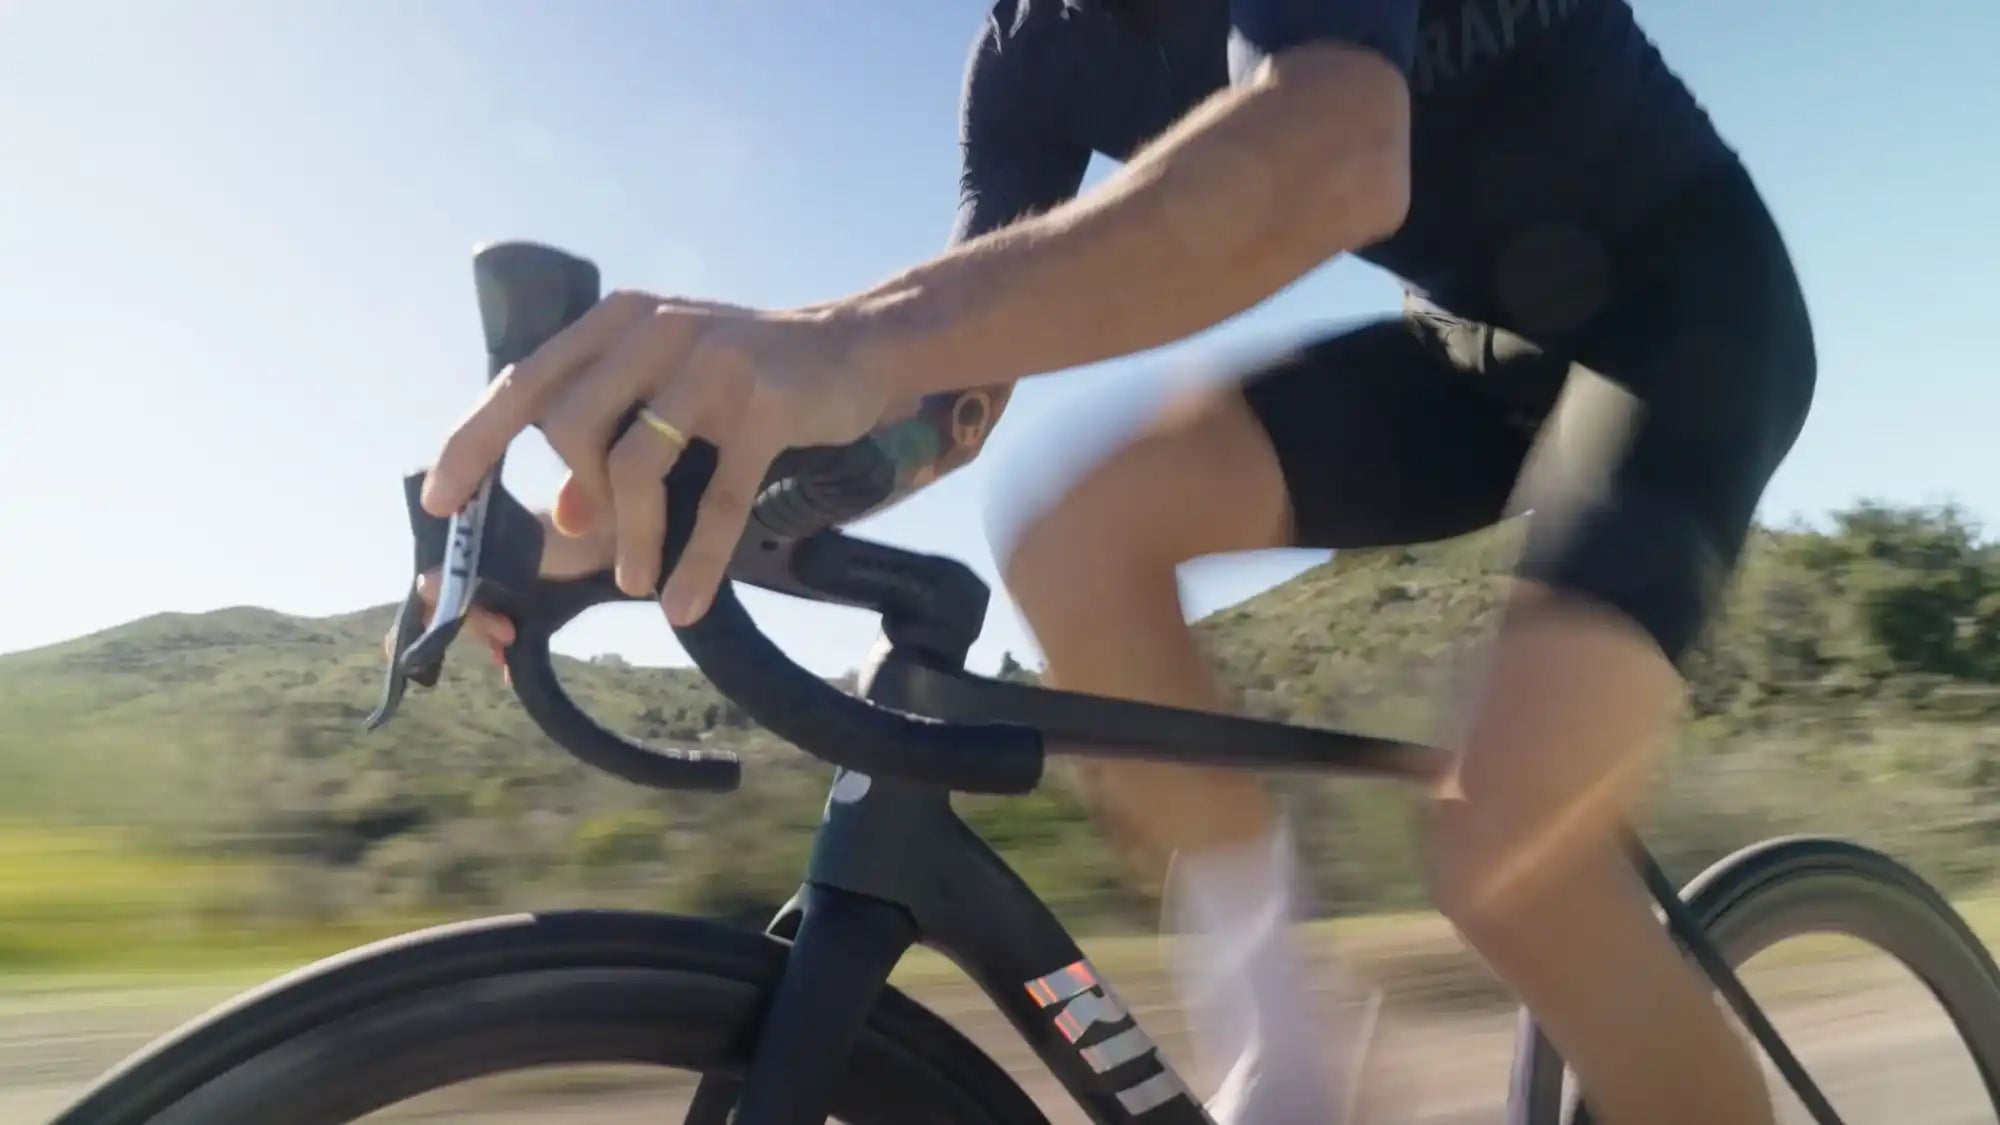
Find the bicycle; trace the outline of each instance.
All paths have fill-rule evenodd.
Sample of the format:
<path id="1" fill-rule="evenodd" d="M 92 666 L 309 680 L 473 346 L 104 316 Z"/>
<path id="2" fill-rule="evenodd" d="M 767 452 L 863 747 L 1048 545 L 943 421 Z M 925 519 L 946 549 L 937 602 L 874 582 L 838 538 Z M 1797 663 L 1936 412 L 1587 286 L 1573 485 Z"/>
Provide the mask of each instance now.
<path id="1" fill-rule="evenodd" d="M 430 1090 L 492 1074 L 557 1063 L 635 1062 L 701 1072 L 686 1120 L 692 1125 L 776 1125 L 824 1120 L 1032 1125 L 1045 1118 L 1007 1074 L 955 1029 L 885 982 L 902 955 L 920 941 L 945 953 L 986 992 L 1090 1118 L 1101 1125 L 1196 1125 L 1208 1117 L 1118 995 L 1024 882 L 952 812 L 951 793 L 1022 794 L 1038 785 L 1047 755 L 1109 756 L 1428 779 L 1450 762 L 1443 750 L 1362 735 L 1108 700 L 974 676 L 963 670 L 990 592 L 962 563 L 850 538 L 831 528 L 888 496 L 892 466 L 868 440 L 846 448 L 795 450 L 779 461 L 732 567 L 731 580 L 878 613 L 885 639 L 853 696 L 800 669 L 754 626 L 727 582 L 705 619 L 677 632 L 688 653 L 719 690 L 774 733 L 837 767 L 802 887 L 762 934 L 695 918 L 607 910 L 504 916 L 437 927 L 343 953 L 258 989 L 154 1043 L 104 1077 L 57 1119 L 58 1125 L 336 1125 Z M 1994 1101 L 2000 1105 L 2000 969 L 1938 892 L 1888 856 L 1836 838 L 1786 838 L 1754 845 L 1720 862 L 1679 892 L 1635 838 L 1630 851 L 1669 928 L 1822 1125 L 1839 1120 L 1731 968 L 1778 941 L 1808 933 L 1844 933 L 1894 955 L 1931 989 L 1953 1021 Z M 446 648 L 475 599 L 512 615 L 518 632 L 505 660 L 520 704 L 555 742 L 586 763 L 639 785 L 726 791 L 741 772 L 730 754 L 642 745 L 603 728 L 563 693 L 548 646 L 553 633 L 589 607 L 626 599 L 605 574 L 559 583 L 537 577 L 541 527 L 497 482 L 498 467 L 477 496 L 448 522 L 425 515 L 417 501 L 423 473 L 405 478 L 419 571 L 444 566 L 438 609 L 428 628 L 413 594 L 404 603 L 374 728 L 395 714 L 409 681 L 435 686 Z M 492 375 L 591 307 L 600 295 L 595 265 L 538 243 L 504 243 L 475 254 L 474 274 Z M 1524 1012 L 1510 1097 L 1514 1125 L 1588 1121 L 1587 1107 L 1566 1100 L 1563 1062 Z M 667 479 L 672 515 L 664 561 L 677 559 L 714 452 L 697 442 Z"/>

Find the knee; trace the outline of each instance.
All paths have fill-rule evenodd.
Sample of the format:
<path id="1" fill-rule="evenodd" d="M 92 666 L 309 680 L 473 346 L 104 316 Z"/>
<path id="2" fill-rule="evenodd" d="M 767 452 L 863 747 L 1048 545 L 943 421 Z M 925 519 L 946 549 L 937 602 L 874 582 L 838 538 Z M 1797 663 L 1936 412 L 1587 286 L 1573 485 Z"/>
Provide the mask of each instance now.
<path id="1" fill-rule="evenodd" d="M 1021 525 L 1004 557 L 1001 570 L 1009 592 L 1026 606 L 1041 606 L 1066 592 L 1077 594 L 1087 591 L 1094 578 L 1112 578 L 1142 563 L 1146 555 L 1141 541 L 1131 532 L 1113 472 L 1110 481 L 1084 480 Z M 1102 468 L 1092 476 L 1106 475 Z"/>
<path id="2" fill-rule="evenodd" d="M 1092 598 L 1092 590 L 1168 573 L 1192 555 L 1186 541 L 1205 518 L 1199 511 L 1175 512 L 1176 497 L 1199 509 L 1200 500 L 1182 478 L 1200 463 L 1181 429 L 1158 422 L 1083 472 L 1019 526 L 1003 559 L 1003 577 L 1011 593 L 1022 603 L 1045 605 L 1057 598 Z"/>

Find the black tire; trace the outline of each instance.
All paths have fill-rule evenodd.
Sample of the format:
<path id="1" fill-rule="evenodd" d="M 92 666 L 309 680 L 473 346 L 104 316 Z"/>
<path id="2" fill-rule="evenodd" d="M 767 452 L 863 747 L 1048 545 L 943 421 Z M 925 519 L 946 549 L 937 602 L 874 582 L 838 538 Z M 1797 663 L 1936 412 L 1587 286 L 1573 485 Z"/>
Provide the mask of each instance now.
<path id="1" fill-rule="evenodd" d="M 59 1125 L 340 1125 L 422 1093 L 485 1076 L 553 1064 L 638 1063 L 712 1074 L 741 1074 L 760 1014 L 784 964 L 785 946 L 776 939 L 699 920 L 618 911 L 501 917 L 427 930 L 344 954 L 268 985 L 171 1034 L 114 1070 L 55 1121 Z M 893 989 L 885 990 L 866 1023 L 833 1110 L 842 1120 L 859 1123 L 965 1122 L 969 1125 L 1047 1125 L 1034 1104 L 996 1064 L 942 1020 Z"/>
<path id="2" fill-rule="evenodd" d="M 1990 1097 L 2000 1112 L 2000 972 L 1986 949 L 1948 902 L 1913 872 L 1883 854 L 1841 839 L 1791 836 L 1751 845 L 1714 865 L 1686 886 L 1681 896 L 1727 961 L 1736 967 L 1781 941 L 1810 934 L 1837 934 L 1860 940 L 1895 958 L 1928 987 L 1953 1022 L 1976 1065 Z M 1515 1065 L 1511 1125 L 1559 1125 L 1563 1112 L 1564 1062 L 1524 1011 Z"/>

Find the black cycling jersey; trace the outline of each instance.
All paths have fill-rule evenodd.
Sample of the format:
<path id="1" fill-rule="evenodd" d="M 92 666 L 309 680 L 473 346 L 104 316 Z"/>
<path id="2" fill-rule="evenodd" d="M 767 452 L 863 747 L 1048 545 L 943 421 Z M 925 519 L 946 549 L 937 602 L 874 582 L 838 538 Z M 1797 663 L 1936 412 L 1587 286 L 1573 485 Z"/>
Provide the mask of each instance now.
<path id="1" fill-rule="evenodd" d="M 1529 334 L 1563 330 L 1591 311 L 1577 292 L 1548 293 L 1547 278 L 1587 278 L 1601 270 L 1603 249 L 1697 178 L 1735 159 L 1701 108 L 1636 24 L 1623 0 L 1141 0 L 999 0 L 973 48 L 965 88 L 962 141 L 965 151 L 959 234 L 979 234 L 1074 195 L 1093 152 L 1121 159 L 1267 53 L 1318 39 L 1350 43 L 1381 53 L 1409 77 L 1413 91 L 1412 196 L 1408 219 L 1395 236 L 1356 253 L 1403 278 L 1412 289 L 1461 314 L 1502 322 Z M 1143 21 L 1120 13 L 1143 6 Z"/>
<path id="2" fill-rule="evenodd" d="M 1579 366 L 1625 388 L 1640 404 L 1626 435 L 1588 458 L 1556 458 L 1562 479 L 1538 490 L 1521 575 L 1622 611 L 1674 659 L 1685 655 L 1738 556 L 1762 491 L 1801 427 L 1817 377 L 1811 326 L 1785 245 L 1741 163 L 1617 0 L 999 0 L 971 55 L 963 108 L 964 174 L 957 237 L 976 236 L 1075 194 L 1093 152 L 1122 159 L 1264 56 L 1310 41 L 1336 41 L 1379 53 L 1407 75 L 1413 95 L 1411 209 L 1400 231 L 1357 254 L 1401 276 L 1413 292 L 1404 315 L 1335 334 L 1241 371 L 1240 385 L 1281 466 L 1299 545 L 1342 548 L 1417 542 L 1463 533 L 1502 518 L 1533 441 L 1567 407 L 1587 418 L 1593 400 L 1559 398 Z"/>

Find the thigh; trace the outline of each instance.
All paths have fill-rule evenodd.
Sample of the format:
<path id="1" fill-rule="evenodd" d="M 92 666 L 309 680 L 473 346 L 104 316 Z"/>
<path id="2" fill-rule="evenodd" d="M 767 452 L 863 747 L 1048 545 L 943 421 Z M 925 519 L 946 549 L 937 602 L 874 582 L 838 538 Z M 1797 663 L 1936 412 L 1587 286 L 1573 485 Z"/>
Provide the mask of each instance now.
<path id="1" fill-rule="evenodd" d="M 991 525 L 1007 560 L 1007 582 L 1018 598 L 1031 598 L 1052 580 L 1074 589 L 1078 568 L 1086 564 L 1119 581 L 1135 564 L 1156 570 L 1201 556 L 1271 548 L 1286 545 L 1284 483 L 1271 445 L 1233 386 L 1202 389 L 1174 398 L 1136 430 L 1105 446 L 1103 434 L 1087 440 L 1053 438 L 1017 476 L 1017 487 Z"/>
<path id="2" fill-rule="evenodd" d="M 1321 340 L 1251 371 L 1243 383 L 1243 396 L 1269 440 L 1283 476 L 1294 545 L 1339 549 L 1415 544 L 1456 537 L 1493 524 L 1506 516 L 1513 487 L 1547 404 L 1525 396 L 1498 395 L 1473 364 L 1451 352 L 1455 341 L 1434 322 L 1416 316 L 1374 322 Z"/>

